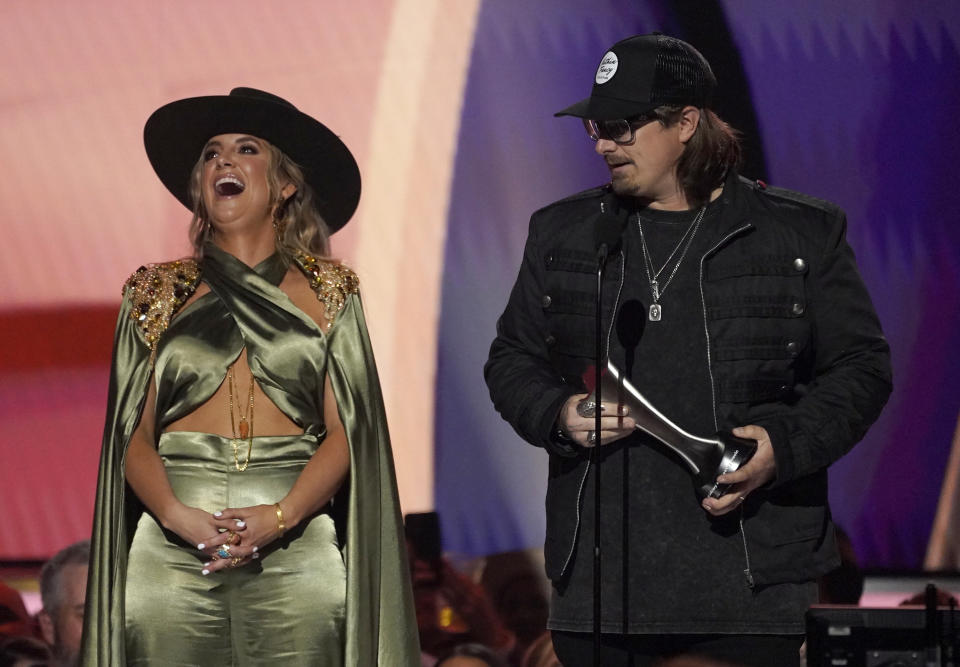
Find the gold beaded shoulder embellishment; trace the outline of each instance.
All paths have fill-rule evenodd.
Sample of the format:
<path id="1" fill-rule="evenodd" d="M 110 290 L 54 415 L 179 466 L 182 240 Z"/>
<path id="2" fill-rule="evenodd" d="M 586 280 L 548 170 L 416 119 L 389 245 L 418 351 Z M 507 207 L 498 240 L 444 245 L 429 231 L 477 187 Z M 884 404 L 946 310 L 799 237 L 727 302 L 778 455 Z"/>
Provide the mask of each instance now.
<path id="1" fill-rule="evenodd" d="M 343 308 L 349 295 L 359 293 L 359 280 L 357 276 L 352 270 L 340 263 L 317 259 L 304 253 L 296 253 L 296 259 L 298 264 L 308 280 L 317 297 L 325 305 L 325 318 L 330 325 Z"/>
<path id="2" fill-rule="evenodd" d="M 195 291 L 199 283 L 200 270 L 196 261 L 188 259 L 142 266 L 126 281 L 123 290 L 123 295 L 131 301 L 130 317 L 136 324 L 146 345 L 155 353 L 158 340 L 168 326 L 175 312 L 180 309 L 187 300 Z"/>

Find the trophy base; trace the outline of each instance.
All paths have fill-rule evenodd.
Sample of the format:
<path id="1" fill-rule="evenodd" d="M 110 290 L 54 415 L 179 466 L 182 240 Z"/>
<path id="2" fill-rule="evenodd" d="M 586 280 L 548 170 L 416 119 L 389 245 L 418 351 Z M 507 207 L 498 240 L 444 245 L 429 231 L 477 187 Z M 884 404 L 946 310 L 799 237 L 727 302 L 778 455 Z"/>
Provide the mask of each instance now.
<path id="1" fill-rule="evenodd" d="M 740 468 L 750 460 L 756 451 L 757 445 L 756 440 L 739 438 L 729 433 L 719 432 L 716 438 L 723 447 L 721 460 L 712 477 L 712 481 L 699 484 L 697 490 L 701 498 L 719 498 L 727 493 L 731 484 L 720 484 L 715 481 L 718 476 L 732 472 Z"/>

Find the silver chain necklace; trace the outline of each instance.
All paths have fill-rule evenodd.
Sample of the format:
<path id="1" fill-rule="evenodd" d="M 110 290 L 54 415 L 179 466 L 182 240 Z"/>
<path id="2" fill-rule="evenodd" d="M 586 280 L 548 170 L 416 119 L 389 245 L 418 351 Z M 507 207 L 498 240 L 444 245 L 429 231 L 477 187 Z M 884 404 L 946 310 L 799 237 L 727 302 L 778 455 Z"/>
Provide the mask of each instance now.
<path id="1" fill-rule="evenodd" d="M 688 250 L 704 216 L 707 207 L 703 206 L 698 212 L 662 266 L 655 273 L 651 273 L 654 265 L 644 235 L 641 215 L 637 214 L 639 228 L 647 278 L 650 286 L 653 300 L 648 311 L 648 319 L 655 322 L 662 320 L 662 307 L 659 302 L 676 273 Z M 659 282 L 659 277 L 671 261 L 682 245 L 683 249 L 680 255 L 662 286 Z"/>

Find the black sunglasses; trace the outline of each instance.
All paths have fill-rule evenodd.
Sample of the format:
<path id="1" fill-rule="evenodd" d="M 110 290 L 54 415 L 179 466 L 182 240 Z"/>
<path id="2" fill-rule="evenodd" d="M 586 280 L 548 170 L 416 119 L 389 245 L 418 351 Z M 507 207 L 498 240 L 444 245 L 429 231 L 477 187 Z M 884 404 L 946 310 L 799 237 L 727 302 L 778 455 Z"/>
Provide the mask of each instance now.
<path id="1" fill-rule="evenodd" d="M 601 120 L 583 119 L 583 123 L 589 137 L 595 142 L 601 139 L 611 140 L 620 145 L 632 144 L 635 138 L 635 133 L 637 129 L 657 119 L 655 115 L 642 115 L 627 119 Z"/>

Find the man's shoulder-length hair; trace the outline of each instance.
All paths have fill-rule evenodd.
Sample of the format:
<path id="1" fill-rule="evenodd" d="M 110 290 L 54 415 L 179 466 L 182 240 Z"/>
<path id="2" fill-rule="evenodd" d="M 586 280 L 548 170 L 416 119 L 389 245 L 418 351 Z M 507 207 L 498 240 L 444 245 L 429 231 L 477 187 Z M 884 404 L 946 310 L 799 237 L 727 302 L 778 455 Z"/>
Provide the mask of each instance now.
<path id="1" fill-rule="evenodd" d="M 694 208 L 702 206 L 709 202 L 711 191 L 722 185 L 728 172 L 738 167 L 742 156 L 740 133 L 708 108 L 701 108 L 698 126 L 681 156 L 677 166 L 677 181 L 689 204 Z M 679 121 L 685 106 L 660 106 L 652 113 L 662 125 L 669 127 Z"/>

